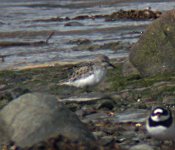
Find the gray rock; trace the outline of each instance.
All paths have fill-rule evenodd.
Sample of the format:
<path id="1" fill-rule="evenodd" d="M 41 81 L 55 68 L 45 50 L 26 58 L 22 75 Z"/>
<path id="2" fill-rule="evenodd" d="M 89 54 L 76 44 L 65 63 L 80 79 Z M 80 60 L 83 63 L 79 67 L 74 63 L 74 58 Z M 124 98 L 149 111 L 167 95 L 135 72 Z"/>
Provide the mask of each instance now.
<path id="1" fill-rule="evenodd" d="M 133 146 L 128 150 L 154 150 L 152 147 L 146 144 L 141 144 Z"/>
<path id="2" fill-rule="evenodd" d="M 83 123 L 81 123 L 77 116 L 63 105 L 62 103 L 57 101 L 57 100 L 54 96 L 37 93 L 32 93 L 30 94 L 26 94 L 14 100 L 2 109 L 0 113 L 1 116 L 7 125 L 10 134 L 11 140 L 16 142 L 16 144 L 22 147 L 31 146 L 36 143 L 40 141 L 48 139 L 48 138 L 56 135 L 61 134 L 73 140 L 91 141 L 95 139 L 91 132 L 89 132 Z"/>
<path id="3" fill-rule="evenodd" d="M 102 146 L 103 144 L 104 146 L 109 144 L 112 143 L 113 139 L 114 141 L 114 136 L 103 136 L 101 139 Z"/>
<path id="4" fill-rule="evenodd" d="M 157 75 L 163 73 L 174 73 L 175 69 L 175 40 L 175 25 L 174 27 L 175 21 L 175 10 L 172 10 L 165 13 L 158 19 L 153 22 L 147 29 L 136 44 L 132 47 L 129 57 L 130 61 L 138 70 L 141 74 L 143 76 L 150 76 Z"/>
<path id="5" fill-rule="evenodd" d="M 93 134 L 96 138 L 97 139 L 105 135 L 105 133 L 101 131 L 95 131 L 97 132 L 93 132 Z"/>
<path id="6" fill-rule="evenodd" d="M 98 108 L 96 109 L 105 109 L 112 110 L 115 106 L 116 105 L 115 102 L 110 99 L 103 99 L 105 100 L 100 100 L 96 107 Z"/>
<path id="7" fill-rule="evenodd" d="M 8 144 L 9 140 L 10 140 L 9 133 L 8 129 L 4 121 L 0 118 L 0 147 L 2 143 L 3 144 Z M 1 150 L 1 146 L 0 148 Z"/>
<path id="8" fill-rule="evenodd" d="M 79 22 L 68 22 L 67 24 L 66 22 L 64 26 L 83 26 L 85 25 Z"/>
<path id="9" fill-rule="evenodd" d="M 129 62 L 129 60 L 125 62 L 122 67 L 122 73 L 124 77 L 135 76 L 139 76 L 140 75 L 137 69 L 133 66 L 131 62 Z"/>
<path id="10" fill-rule="evenodd" d="M 136 123 L 141 122 L 145 122 L 149 113 L 148 112 L 147 110 L 141 109 L 129 109 L 131 110 L 127 110 L 121 113 L 117 113 L 117 116 L 115 118 L 115 122 L 122 123 L 134 122 Z"/>
<path id="11" fill-rule="evenodd" d="M 84 38 L 80 38 L 78 39 L 74 39 L 69 41 L 69 44 L 73 44 L 82 45 L 90 44 L 91 42 L 91 40 Z"/>

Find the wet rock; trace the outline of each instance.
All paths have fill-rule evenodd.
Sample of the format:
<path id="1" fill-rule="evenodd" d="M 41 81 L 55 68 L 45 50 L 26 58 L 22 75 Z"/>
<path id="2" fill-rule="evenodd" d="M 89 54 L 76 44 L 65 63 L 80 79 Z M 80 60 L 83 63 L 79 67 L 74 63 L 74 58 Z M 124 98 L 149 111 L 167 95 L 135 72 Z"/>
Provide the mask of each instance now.
<path id="1" fill-rule="evenodd" d="M 97 14 L 99 15 L 84 15 L 76 16 L 70 19 L 75 20 L 79 20 L 90 19 L 95 20 L 93 19 L 104 18 L 109 15 Z"/>
<path id="2" fill-rule="evenodd" d="M 69 23 L 65 23 L 64 26 L 84 26 L 84 24 L 77 22 L 67 22 Z"/>
<path id="3" fill-rule="evenodd" d="M 128 126 L 126 130 L 129 130 L 127 131 L 122 132 L 120 131 L 121 136 L 117 137 L 118 139 L 117 140 L 118 144 L 119 142 L 120 144 L 123 148 L 124 149 L 128 149 L 132 146 L 130 145 L 137 145 L 135 144 L 139 143 L 139 139 L 136 137 L 138 136 L 134 130 L 130 128 L 132 127 Z"/>
<path id="4" fill-rule="evenodd" d="M 121 50 L 128 49 L 130 45 L 130 44 L 126 42 L 122 42 L 118 41 L 117 42 L 113 42 L 105 43 L 99 47 L 102 49 L 110 49 L 114 51 L 120 50 L 123 49 Z"/>
<path id="5" fill-rule="evenodd" d="M 100 145 L 96 143 L 96 141 L 85 143 L 80 142 L 82 141 L 76 140 L 72 140 L 68 138 L 61 135 L 58 135 L 58 136 L 47 139 L 49 140 L 43 141 L 42 141 L 36 144 L 31 147 L 27 148 L 25 148 L 25 150 L 89 150 L 87 149 L 92 150 L 90 149 L 94 150 L 103 149 Z M 18 150 L 24 150 L 24 149 L 18 148 Z M 109 149 L 104 149 L 107 150 Z"/>
<path id="6" fill-rule="evenodd" d="M 99 113 L 95 113 L 85 116 L 82 121 L 87 123 L 91 121 L 96 121 L 105 120 L 109 119 L 109 115 L 103 112 L 97 112 Z"/>
<path id="7" fill-rule="evenodd" d="M 103 109 L 112 110 L 115 106 L 115 102 L 109 99 L 110 100 L 102 100 L 98 103 L 100 104 L 97 104 L 97 109 Z"/>
<path id="8" fill-rule="evenodd" d="M 92 44 L 92 41 L 88 41 L 84 42 L 85 41 L 81 42 L 82 41 L 78 42 L 79 43 L 81 43 L 77 45 L 79 46 L 76 46 L 71 49 L 73 50 L 77 50 L 75 51 L 80 50 L 78 51 L 87 50 L 92 51 L 104 49 L 110 49 L 114 51 L 123 50 L 129 51 L 128 50 L 131 45 L 131 44 L 124 42 L 112 42 L 101 44 Z M 80 45 L 82 42 L 84 45 Z M 76 44 L 75 41 L 74 43 Z"/>
<path id="9" fill-rule="evenodd" d="M 143 76 L 151 76 L 163 73 L 174 73 L 175 69 L 175 46 L 174 42 L 175 32 L 175 25 L 174 27 L 175 19 L 175 15 L 174 17 L 175 10 L 172 10 L 165 13 L 158 19 L 151 24 L 143 34 L 139 40 L 132 48 L 129 57 L 131 62 L 138 70 L 141 74 Z"/>
<path id="10" fill-rule="evenodd" d="M 104 146 L 111 144 L 114 140 L 114 137 L 112 136 L 104 136 L 101 138 L 101 142 L 103 145 Z"/>
<path id="11" fill-rule="evenodd" d="M 92 108 L 88 109 L 85 109 L 84 111 L 83 107 L 80 112 L 80 110 L 77 112 L 76 113 L 77 115 L 82 117 L 96 113 L 98 112 L 96 110 Z"/>
<path id="12" fill-rule="evenodd" d="M 95 16 L 91 15 L 93 16 L 89 15 L 79 15 L 81 16 L 77 16 L 71 19 L 75 20 L 79 20 L 90 19 L 95 19 Z"/>
<path id="13" fill-rule="evenodd" d="M 84 142 L 94 140 L 93 136 L 88 130 L 83 123 L 81 123 L 77 116 L 72 112 L 65 107 L 62 103 L 58 102 L 54 96 L 37 93 L 29 93 L 31 94 L 26 94 L 14 100 L 2 109 L 0 113 L 1 118 L 4 120 L 10 133 L 11 140 L 21 147 L 30 146 L 40 141 L 48 139 L 50 137 L 55 136 L 61 134 L 69 138 L 74 140 L 78 139 L 84 141 Z"/>
<path id="14" fill-rule="evenodd" d="M 35 22 L 51 22 L 64 21 L 68 21 L 71 19 L 68 17 L 56 17 L 58 16 L 46 19 L 37 19 L 33 21 Z"/>
<path id="15" fill-rule="evenodd" d="M 144 122 L 146 119 L 148 115 L 149 114 L 147 110 L 141 109 L 136 109 L 138 110 L 134 109 L 129 109 L 131 110 L 127 110 L 123 112 L 116 115 L 116 117 L 115 121 L 121 123 L 134 122 L 138 123 L 136 122 Z"/>
<path id="16" fill-rule="evenodd" d="M 77 46 L 72 47 L 72 50 L 77 51 L 82 51 L 86 50 L 93 51 L 100 49 L 100 45 L 96 44 L 92 44 L 88 43 L 86 44 L 80 44 Z"/>
<path id="17" fill-rule="evenodd" d="M 143 10 L 130 10 L 124 11 L 126 10 L 121 10 L 117 12 L 112 13 L 111 15 L 107 16 L 105 20 L 108 21 L 114 21 L 118 19 L 136 19 L 134 20 L 143 19 L 141 20 L 146 19 L 154 19 L 158 18 L 161 14 L 161 12 L 159 11 L 153 11 L 150 9 L 145 9 Z"/>
<path id="18" fill-rule="evenodd" d="M 133 146 L 128 150 L 154 150 L 152 147 L 146 144 L 141 144 Z"/>
<path id="19" fill-rule="evenodd" d="M 79 38 L 81 39 L 77 39 L 69 41 L 70 44 L 75 44 L 79 45 L 86 44 L 90 44 L 92 42 L 88 39 L 84 38 Z"/>

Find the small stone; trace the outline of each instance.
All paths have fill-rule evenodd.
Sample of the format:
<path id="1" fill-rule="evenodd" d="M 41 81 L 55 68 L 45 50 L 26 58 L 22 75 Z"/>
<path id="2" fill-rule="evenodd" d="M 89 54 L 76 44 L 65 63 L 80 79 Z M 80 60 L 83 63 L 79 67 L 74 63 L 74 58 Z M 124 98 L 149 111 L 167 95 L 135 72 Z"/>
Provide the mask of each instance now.
<path id="1" fill-rule="evenodd" d="M 146 144 L 141 144 L 133 146 L 128 150 L 154 150 L 152 147 Z"/>
<path id="2" fill-rule="evenodd" d="M 104 132 L 100 131 L 95 131 L 97 132 L 93 132 L 93 134 L 97 140 L 98 139 L 102 137 L 103 135 L 104 137 Z"/>
<path id="3" fill-rule="evenodd" d="M 127 139 L 125 138 L 120 138 L 116 140 L 118 141 L 116 142 L 121 143 L 123 142 Z"/>
<path id="4" fill-rule="evenodd" d="M 117 114 L 116 118 L 115 119 L 116 122 L 120 123 L 124 123 L 133 122 L 133 123 L 144 122 L 146 119 L 148 115 L 148 111 L 143 109 L 127 109 L 129 110 L 125 110 L 124 112 Z"/>
<path id="5" fill-rule="evenodd" d="M 69 22 L 64 25 L 65 26 L 85 26 L 81 23 L 77 22 Z"/>
<path id="6" fill-rule="evenodd" d="M 101 138 L 101 142 L 104 146 L 109 144 L 113 142 L 114 138 L 113 136 L 105 136 Z"/>
<path id="7" fill-rule="evenodd" d="M 4 90 L 6 86 L 5 84 L 0 84 L 0 90 Z"/>
<path id="8" fill-rule="evenodd" d="M 103 100 L 99 101 L 99 103 L 97 107 L 97 109 L 105 109 L 112 110 L 114 108 L 115 104 L 112 100 Z"/>

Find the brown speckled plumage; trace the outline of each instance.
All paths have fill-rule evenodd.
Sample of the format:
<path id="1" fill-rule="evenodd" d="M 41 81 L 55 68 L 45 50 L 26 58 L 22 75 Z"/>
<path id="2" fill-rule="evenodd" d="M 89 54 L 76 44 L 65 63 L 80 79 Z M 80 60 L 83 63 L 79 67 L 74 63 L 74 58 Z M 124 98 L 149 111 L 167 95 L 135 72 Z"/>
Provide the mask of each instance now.
<path id="1" fill-rule="evenodd" d="M 111 63 L 110 65 L 109 58 L 107 56 L 99 54 L 100 55 L 97 55 L 95 59 L 92 61 L 81 64 L 78 66 L 73 68 L 73 72 L 66 81 L 62 81 L 58 84 L 61 85 L 69 85 L 79 87 L 83 87 L 90 86 L 94 85 L 98 83 L 102 80 L 106 73 L 106 70 L 107 66 L 111 66 L 114 67 Z"/>

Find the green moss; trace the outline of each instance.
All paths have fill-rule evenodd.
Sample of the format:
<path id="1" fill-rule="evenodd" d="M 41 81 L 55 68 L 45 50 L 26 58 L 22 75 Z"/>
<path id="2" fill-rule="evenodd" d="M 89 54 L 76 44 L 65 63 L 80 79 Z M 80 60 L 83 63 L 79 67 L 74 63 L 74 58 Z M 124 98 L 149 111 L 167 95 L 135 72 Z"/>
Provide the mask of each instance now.
<path id="1" fill-rule="evenodd" d="M 57 83 L 61 80 L 67 77 L 67 75 L 69 72 L 69 67 L 65 66 L 65 67 L 56 66 L 54 67 L 42 68 L 25 70 L 19 71 L 0 71 L 0 82 L 7 85 L 10 90 L 10 88 L 19 87 L 28 89 L 31 91 L 35 91 L 46 92 L 57 95 L 65 95 L 76 94 L 81 93 L 81 89 L 79 90 L 76 88 L 70 87 L 58 86 Z M 128 89 L 133 97 L 145 96 L 150 95 L 148 96 L 155 97 L 161 95 L 166 92 L 174 93 L 175 89 L 175 87 L 161 87 L 157 90 L 158 89 L 154 89 L 154 84 L 163 81 L 171 81 L 171 83 L 175 83 L 175 74 L 160 74 L 152 77 L 148 77 L 142 78 L 138 75 L 134 75 L 127 77 L 123 77 L 122 72 L 122 65 L 118 65 L 117 64 L 116 69 L 112 69 L 108 70 L 106 82 L 104 85 L 108 87 L 107 88 L 108 92 L 112 91 L 119 92 L 122 90 Z M 143 90 L 137 91 L 138 90 L 134 90 L 138 88 L 143 88 Z M 101 89 L 97 87 L 95 90 L 99 90 Z"/>
<path id="2" fill-rule="evenodd" d="M 150 77 L 141 78 L 139 75 L 134 75 L 127 77 L 123 77 L 122 75 L 121 66 L 117 66 L 116 69 L 112 70 L 109 71 L 108 78 L 107 82 L 110 82 L 111 86 L 111 90 L 117 91 L 122 90 L 128 88 L 136 88 L 147 87 L 151 86 L 156 83 L 163 81 L 170 81 L 175 82 L 175 74 L 161 74 Z"/>
<path id="3" fill-rule="evenodd" d="M 120 90 L 124 87 L 126 86 L 126 78 L 122 77 L 121 70 L 121 66 L 115 66 L 117 67 L 113 70 L 110 70 L 108 73 L 108 81 L 111 82 L 112 86 L 112 89 L 115 90 L 119 91 Z"/>
<path id="4" fill-rule="evenodd" d="M 40 85 L 42 90 L 43 88 L 48 89 L 47 85 L 48 86 L 53 83 L 55 84 L 59 82 L 66 74 L 66 71 L 62 68 L 64 67 L 57 66 L 56 67 L 40 68 L 32 69 L 17 71 L 10 71 L 6 70 L 4 71 L 0 71 L 0 82 L 4 84 L 9 85 L 9 89 L 11 87 L 23 87 L 33 89 L 39 89 L 38 85 L 39 87 Z"/>

